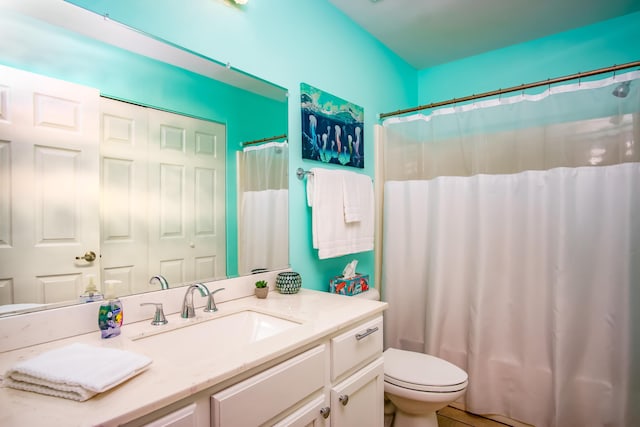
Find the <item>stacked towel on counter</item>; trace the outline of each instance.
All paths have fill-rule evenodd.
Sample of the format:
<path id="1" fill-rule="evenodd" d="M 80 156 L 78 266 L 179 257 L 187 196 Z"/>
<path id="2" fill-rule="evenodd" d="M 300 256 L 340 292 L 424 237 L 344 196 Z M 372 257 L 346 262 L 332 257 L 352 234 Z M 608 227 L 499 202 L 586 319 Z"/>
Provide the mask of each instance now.
<path id="1" fill-rule="evenodd" d="M 86 401 L 97 394 L 108 390 L 138 374 L 148 367 L 152 360 L 146 356 L 123 350 L 75 343 L 67 346 L 45 352 L 28 360 L 20 362 L 6 372 L 3 381 L 5 386 L 17 389 L 65 398 L 78 401 Z"/>
<path id="2" fill-rule="evenodd" d="M 318 249 L 318 255 L 320 259 L 331 258 L 354 253 L 373 250 L 374 242 L 374 197 L 373 186 L 370 176 L 348 171 L 311 168 L 312 173 L 307 179 L 307 201 L 312 210 L 312 225 L 313 247 Z"/>

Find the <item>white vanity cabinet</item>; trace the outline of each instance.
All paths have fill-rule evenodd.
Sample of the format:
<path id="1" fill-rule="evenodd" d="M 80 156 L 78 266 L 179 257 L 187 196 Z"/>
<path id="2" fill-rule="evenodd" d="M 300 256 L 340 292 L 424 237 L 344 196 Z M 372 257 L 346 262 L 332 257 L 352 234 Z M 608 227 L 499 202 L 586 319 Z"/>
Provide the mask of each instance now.
<path id="1" fill-rule="evenodd" d="M 102 394 L 81 404 L 0 386 L 0 425 L 15 426 L 47 425 L 51 427 L 99 425 L 106 427 L 226 427 L 247 426 L 344 427 L 361 426 L 374 427 L 383 425 L 383 364 L 382 315 L 387 303 L 334 295 L 325 292 L 302 289 L 295 295 L 273 294 L 266 300 L 259 300 L 253 296 L 225 301 L 220 308 L 222 314 L 249 310 L 293 320 L 300 325 L 249 344 L 236 343 L 215 352 L 202 351 L 191 335 L 171 329 L 177 345 L 157 346 L 132 338 L 152 328 L 147 319 L 126 326 L 122 336 L 105 343 L 96 332 L 67 336 L 51 341 L 42 341 L 40 335 L 29 335 L 26 340 L 3 341 L 4 351 L 0 350 L 0 370 L 5 371 L 18 362 L 72 342 L 101 346 L 111 345 L 148 356 L 154 360 L 150 369 L 119 385 L 117 390 Z M 0 319 L 0 330 L 35 330 L 33 322 L 56 324 L 68 314 L 77 319 L 95 319 L 95 310 L 88 303 L 60 312 L 56 310 Z M 184 289 L 165 290 L 167 306 L 183 298 Z M 122 298 L 132 308 L 142 302 L 137 296 Z M 253 280 L 243 278 L 242 286 L 253 292 Z M 188 343 L 192 351 L 183 351 Z"/>
<path id="2" fill-rule="evenodd" d="M 331 339 L 331 378 L 332 384 L 330 393 L 331 411 L 331 426 L 340 427 L 357 426 L 382 427 L 384 423 L 384 373 L 382 353 L 383 345 L 383 337 L 382 318 L 381 316 Z"/>
<path id="3" fill-rule="evenodd" d="M 213 395 L 211 399 L 212 427 L 276 425 L 302 427 L 313 426 L 349 427 L 354 426 L 382 427 L 384 421 L 383 406 L 383 385 L 384 375 L 382 353 L 382 316 L 376 318 L 337 336 L 330 338 L 327 342 L 263 372 Z"/>

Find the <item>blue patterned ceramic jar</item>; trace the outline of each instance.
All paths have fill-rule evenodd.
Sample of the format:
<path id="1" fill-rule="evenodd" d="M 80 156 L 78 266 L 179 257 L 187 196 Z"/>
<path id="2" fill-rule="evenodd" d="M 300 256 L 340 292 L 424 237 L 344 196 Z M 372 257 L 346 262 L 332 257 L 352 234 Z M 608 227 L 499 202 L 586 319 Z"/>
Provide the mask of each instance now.
<path id="1" fill-rule="evenodd" d="M 285 294 L 292 294 L 297 293 L 300 289 L 302 284 L 302 280 L 300 274 L 296 272 L 282 272 L 277 274 L 276 281 L 276 287 L 280 293 Z"/>

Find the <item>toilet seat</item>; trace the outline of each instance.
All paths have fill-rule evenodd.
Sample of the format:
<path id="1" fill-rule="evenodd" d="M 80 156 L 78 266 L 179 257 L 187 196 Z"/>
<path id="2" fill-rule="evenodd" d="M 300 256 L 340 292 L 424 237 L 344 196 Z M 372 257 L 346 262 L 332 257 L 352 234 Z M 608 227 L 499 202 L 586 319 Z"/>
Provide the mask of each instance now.
<path id="1" fill-rule="evenodd" d="M 390 348 L 383 353 L 384 359 L 384 378 L 385 382 L 404 388 L 419 391 L 437 393 L 450 393 L 463 390 L 467 387 L 468 376 L 466 372 L 448 361 L 426 354 Z"/>

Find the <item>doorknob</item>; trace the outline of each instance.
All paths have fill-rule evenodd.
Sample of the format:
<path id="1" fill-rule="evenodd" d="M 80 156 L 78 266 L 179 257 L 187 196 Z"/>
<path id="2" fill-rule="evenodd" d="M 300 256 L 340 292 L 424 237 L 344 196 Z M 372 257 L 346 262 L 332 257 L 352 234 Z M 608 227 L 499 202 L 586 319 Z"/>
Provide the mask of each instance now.
<path id="1" fill-rule="evenodd" d="M 84 260 L 88 262 L 92 262 L 96 259 L 96 255 L 95 252 L 91 251 L 87 251 L 83 256 L 78 256 L 74 258 L 77 260 Z"/>

